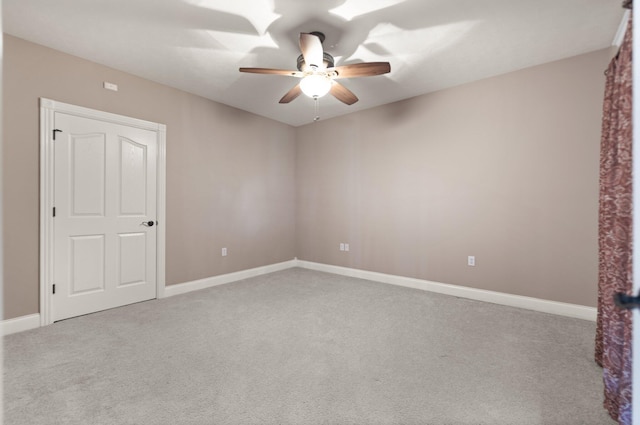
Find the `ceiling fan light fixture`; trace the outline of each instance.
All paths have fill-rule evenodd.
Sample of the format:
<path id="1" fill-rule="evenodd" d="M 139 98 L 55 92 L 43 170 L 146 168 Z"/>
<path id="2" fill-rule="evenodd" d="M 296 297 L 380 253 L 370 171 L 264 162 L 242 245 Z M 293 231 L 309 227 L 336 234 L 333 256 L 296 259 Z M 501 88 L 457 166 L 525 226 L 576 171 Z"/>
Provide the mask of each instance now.
<path id="1" fill-rule="evenodd" d="M 373 76 L 389 73 L 391 71 L 389 62 L 364 62 L 344 65 L 336 67 L 334 59 L 331 55 L 323 50 L 322 43 L 324 39 L 324 34 L 317 32 L 300 33 L 299 44 L 301 53 L 297 60 L 297 71 L 267 68 L 249 68 L 241 67 L 239 72 L 262 74 L 283 75 L 301 78 L 301 81 L 292 88 L 279 100 L 279 104 L 288 104 L 303 93 L 307 96 L 313 98 L 317 107 L 319 98 L 329 94 L 344 104 L 351 105 L 358 101 L 357 96 L 338 81 L 338 79 Z"/>
<path id="2" fill-rule="evenodd" d="M 331 80 L 323 75 L 316 74 L 312 74 L 304 77 L 300 82 L 300 87 L 303 93 L 308 96 L 312 98 L 317 98 L 321 97 L 325 95 L 330 91 L 331 87 Z"/>

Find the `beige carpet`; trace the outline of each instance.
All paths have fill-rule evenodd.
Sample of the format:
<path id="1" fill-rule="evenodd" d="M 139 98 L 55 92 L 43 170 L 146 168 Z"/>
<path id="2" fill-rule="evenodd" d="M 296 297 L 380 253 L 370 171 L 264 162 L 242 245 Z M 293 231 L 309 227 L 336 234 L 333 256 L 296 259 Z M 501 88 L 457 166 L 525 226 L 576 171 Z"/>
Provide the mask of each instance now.
<path id="1" fill-rule="evenodd" d="M 162 300 L 143 303 L 63 321 L 51 326 L 5 337 L 5 424 L 80 424 L 509 424 L 592 425 L 613 424 L 602 407 L 601 371 L 593 362 L 594 323 L 483 303 L 302 269 L 289 270 Z"/>

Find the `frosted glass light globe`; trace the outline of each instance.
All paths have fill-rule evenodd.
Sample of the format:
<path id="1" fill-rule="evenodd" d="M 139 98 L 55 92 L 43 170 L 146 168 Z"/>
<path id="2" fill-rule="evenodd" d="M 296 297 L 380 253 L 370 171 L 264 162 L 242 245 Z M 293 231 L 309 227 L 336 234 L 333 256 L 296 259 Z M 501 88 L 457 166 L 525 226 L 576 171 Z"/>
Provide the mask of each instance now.
<path id="1" fill-rule="evenodd" d="M 331 83 L 330 79 L 325 76 L 321 75 L 308 75 L 302 79 L 300 83 L 300 87 L 303 93 L 308 96 L 313 98 L 317 97 L 321 97 L 327 94 L 331 87 Z"/>

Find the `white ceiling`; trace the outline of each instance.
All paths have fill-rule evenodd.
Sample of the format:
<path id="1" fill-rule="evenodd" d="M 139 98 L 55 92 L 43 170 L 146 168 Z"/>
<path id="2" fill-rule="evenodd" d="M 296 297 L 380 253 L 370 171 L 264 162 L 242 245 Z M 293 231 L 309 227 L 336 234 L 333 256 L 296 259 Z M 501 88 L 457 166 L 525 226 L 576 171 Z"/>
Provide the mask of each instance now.
<path id="1" fill-rule="evenodd" d="M 238 67 L 264 67 L 296 69 L 299 32 L 319 31 L 325 33 L 324 49 L 333 55 L 338 65 L 370 61 L 387 61 L 391 63 L 391 73 L 381 76 L 342 80 L 361 100 L 349 107 L 328 96 L 319 100 L 322 119 L 345 114 L 499 74 L 611 46 L 623 16 L 620 0 L 167 0 L 3 0 L 3 31 L 15 36 L 276 120 L 296 126 L 312 122 L 314 115 L 313 101 L 303 96 L 286 105 L 278 104 L 279 98 L 299 81 L 293 77 L 238 73 Z"/>

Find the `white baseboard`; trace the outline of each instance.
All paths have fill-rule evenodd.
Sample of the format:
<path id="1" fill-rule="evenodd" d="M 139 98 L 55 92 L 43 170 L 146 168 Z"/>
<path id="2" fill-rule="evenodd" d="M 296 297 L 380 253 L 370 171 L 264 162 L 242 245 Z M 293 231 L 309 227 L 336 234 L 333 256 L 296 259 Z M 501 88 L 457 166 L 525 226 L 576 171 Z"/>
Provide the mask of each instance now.
<path id="1" fill-rule="evenodd" d="M 289 261 L 178 284 L 166 286 L 164 292 L 164 297 L 173 296 L 266 274 L 291 268 L 298 267 L 395 285 L 407 287 L 464 298 L 536 311 L 587 320 L 595 321 L 597 317 L 597 309 L 592 307 L 497 292 L 442 283 L 375 272 L 294 259 Z M 4 336 L 41 327 L 40 314 L 32 314 L 11 319 L 0 321 L 0 332 Z"/>
<path id="2" fill-rule="evenodd" d="M 196 290 L 257 276 L 277 271 L 288 269 L 296 266 L 296 258 L 289 261 L 241 271 L 180 284 L 167 286 L 164 291 L 164 297 L 176 295 Z M 2 336 L 8 335 L 41 327 L 40 314 L 32 314 L 11 319 L 0 321 L 0 331 Z"/>
<path id="3" fill-rule="evenodd" d="M 38 328 L 40 325 L 40 314 L 30 314 L 32 315 L 21 316 L 16 318 L 4 320 L 0 322 L 1 326 L 1 332 L 3 336 Z"/>
<path id="4" fill-rule="evenodd" d="M 293 259 L 285 262 L 244 270 L 227 274 L 215 276 L 188 282 L 166 286 L 164 292 L 165 297 L 173 296 L 193 291 L 229 283 L 274 272 L 296 267 L 297 263 L 297 259 Z"/>
<path id="5" fill-rule="evenodd" d="M 442 283 L 381 273 L 298 260 L 296 262 L 298 267 L 341 275 L 369 280 L 449 295 L 486 302 L 553 314 L 586 320 L 595 321 L 597 317 L 597 309 L 592 307 L 509 294 Z"/>

